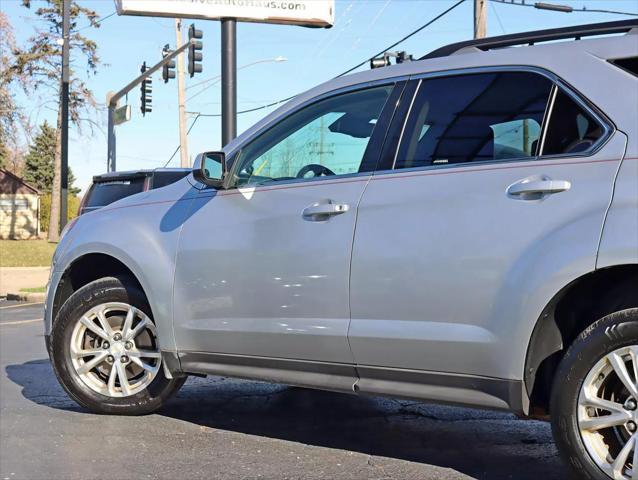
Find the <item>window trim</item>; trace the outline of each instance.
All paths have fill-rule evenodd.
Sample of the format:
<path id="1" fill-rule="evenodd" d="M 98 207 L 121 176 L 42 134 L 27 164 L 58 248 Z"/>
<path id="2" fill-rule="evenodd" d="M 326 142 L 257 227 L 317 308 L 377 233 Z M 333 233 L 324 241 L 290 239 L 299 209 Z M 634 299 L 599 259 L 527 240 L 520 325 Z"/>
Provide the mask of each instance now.
<path id="1" fill-rule="evenodd" d="M 375 173 L 376 168 L 366 172 L 356 172 L 332 176 L 306 178 L 302 179 L 291 179 L 262 184 L 237 185 L 236 178 L 237 169 L 241 166 L 241 158 L 244 148 L 260 136 L 265 134 L 285 119 L 297 113 L 302 110 L 327 99 L 350 93 L 386 86 L 396 87 L 402 81 L 409 82 L 409 75 L 404 75 L 395 77 L 386 78 L 354 84 L 328 91 L 307 100 L 301 103 L 292 109 L 274 119 L 262 128 L 255 132 L 233 151 L 228 154 L 234 157 L 228 175 L 228 183 L 224 186 L 227 190 L 248 188 L 252 189 L 271 188 L 275 186 L 302 183 L 311 183 L 328 180 L 334 181 L 362 176 L 371 176 Z M 390 126 L 393 116 L 392 114 L 383 133 L 384 139 Z M 380 115 L 388 106 L 386 99 Z M 396 110 L 397 105 L 393 105 L 393 115 Z M 387 98 L 390 99 L 392 95 L 392 90 Z"/>
<path id="2" fill-rule="evenodd" d="M 395 147 L 394 158 L 391 169 L 376 170 L 374 174 L 381 174 L 407 172 L 435 169 L 443 169 L 508 163 L 533 162 L 546 159 L 584 157 L 594 156 L 608 141 L 616 129 L 614 123 L 597 107 L 570 85 L 557 75 L 543 68 L 526 65 L 502 65 L 500 66 L 491 66 L 464 68 L 415 74 L 410 77 L 410 81 L 418 81 L 418 85 L 413 94 L 408 112 L 402 122 L 397 125 L 391 125 L 391 128 L 401 128 L 401 133 Z M 424 80 L 436 78 L 497 72 L 525 72 L 539 74 L 553 82 L 550 98 L 552 105 L 559 88 L 563 91 L 601 125 L 604 131 L 600 138 L 587 150 L 582 152 L 550 155 L 542 156 L 542 150 L 552 111 L 546 110 L 541 127 L 541 136 L 543 143 L 539 148 L 534 156 L 514 158 L 486 160 L 480 161 L 440 165 L 430 165 L 396 169 L 396 163 L 399 151 L 404 139 L 404 134 L 408 119 L 412 113 L 412 107 Z"/>

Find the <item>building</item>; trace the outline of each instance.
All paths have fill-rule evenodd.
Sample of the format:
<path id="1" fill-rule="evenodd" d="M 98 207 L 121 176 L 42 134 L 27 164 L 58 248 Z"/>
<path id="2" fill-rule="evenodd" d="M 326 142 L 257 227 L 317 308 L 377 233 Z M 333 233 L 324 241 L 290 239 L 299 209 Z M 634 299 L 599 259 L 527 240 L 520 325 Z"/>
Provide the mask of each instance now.
<path id="1" fill-rule="evenodd" d="M 25 239 L 38 238 L 40 231 L 40 192 L 35 188 L 27 184 L 20 178 L 5 169 L 0 169 L 0 239 Z"/>

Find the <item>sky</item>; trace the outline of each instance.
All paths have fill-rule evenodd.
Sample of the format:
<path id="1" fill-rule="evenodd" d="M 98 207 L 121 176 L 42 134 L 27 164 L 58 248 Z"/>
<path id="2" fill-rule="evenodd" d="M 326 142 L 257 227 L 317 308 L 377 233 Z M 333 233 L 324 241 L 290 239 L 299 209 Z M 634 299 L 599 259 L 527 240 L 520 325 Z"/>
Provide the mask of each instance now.
<path id="1" fill-rule="evenodd" d="M 248 109 L 271 103 L 304 91 L 335 76 L 375 54 L 453 5 L 457 0 L 335 0 L 335 25 L 329 29 L 314 29 L 295 26 L 245 23 L 237 25 L 238 110 Z M 96 41 L 103 64 L 95 76 L 87 75 L 79 62 L 75 73 L 87 81 L 101 107 L 96 116 L 99 126 L 93 133 L 87 127 L 81 131 L 74 127 L 70 132 L 69 163 L 77 179 L 75 185 L 85 190 L 93 176 L 107 170 L 106 111 L 104 103 L 108 91 L 117 91 L 138 75 L 141 63 L 153 64 L 161 59 L 161 50 L 165 44 L 176 45 L 174 19 L 113 15 L 102 22 L 99 29 L 86 28 L 82 33 Z M 131 121 L 117 127 L 117 170 L 179 166 L 179 153 L 169 160 L 179 143 L 178 126 L 177 83 L 174 79 L 165 85 L 159 72 L 153 76 L 153 111 L 143 117 L 140 112 L 139 88 L 133 89 L 128 98 L 133 113 Z M 498 35 L 545 28 L 636 18 L 623 15 L 579 12 L 567 13 L 540 10 L 490 1 L 488 6 L 487 35 Z M 204 33 L 203 72 L 191 78 L 186 74 L 187 112 L 218 114 L 220 110 L 221 86 L 216 80 L 198 87 L 194 84 L 220 75 L 220 22 L 184 19 L 185 26 L 195 23 Z M 394 49 L 406 51 L 418 57 L 442 45 L 471 38 L 473 34 L 473 1 L 468 1 Z M 189 156 L 193 159 L 198 152 L 220 149 L 221 143 L 220 118 L 200 116 L 189 134 Z M 8 14 L 19 44 L 31 36 L 38 23 L 32 11 L 42 2 L 34 0 L 32 10 L 23 7 L 21 0 L 0 0 L 0 10 Z M 617 10 L 638 13 L 638 0 L 556 0 L 551 2 L 580 8 Z M 42 105 L 47 99 L 18 95 L 17 100 L 34 123 L 38 124 L 46 120 L 55 125 L 55 112 Z M 79 0 L 81 4 L 95 10 L 102 18 L 115 12 L 114 0 Z M 237 116 L 239 134 L 276 107 Z M 273 62 L 276 57 L 284 57 L 286 61 Z M 188 120 L 189 127 L 195 115 L 191 113 Z"/>

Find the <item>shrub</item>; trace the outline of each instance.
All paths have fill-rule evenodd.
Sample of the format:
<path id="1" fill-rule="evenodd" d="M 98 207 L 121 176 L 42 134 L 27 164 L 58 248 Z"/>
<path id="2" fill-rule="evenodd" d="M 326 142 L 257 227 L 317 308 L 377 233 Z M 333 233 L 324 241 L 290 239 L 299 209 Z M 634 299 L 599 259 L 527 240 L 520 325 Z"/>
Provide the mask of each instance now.
<path id="1" fill-rule="evenodd" d="M 48 231 L 50 219 L 51 199 L 51 194 L 47 193 L 40 197 L 40 227 L 42 231 Z M 78 209 L 80 204 L 80 198 L 69 193 L 67 203 L 67 221 L 77 216 Z"/>

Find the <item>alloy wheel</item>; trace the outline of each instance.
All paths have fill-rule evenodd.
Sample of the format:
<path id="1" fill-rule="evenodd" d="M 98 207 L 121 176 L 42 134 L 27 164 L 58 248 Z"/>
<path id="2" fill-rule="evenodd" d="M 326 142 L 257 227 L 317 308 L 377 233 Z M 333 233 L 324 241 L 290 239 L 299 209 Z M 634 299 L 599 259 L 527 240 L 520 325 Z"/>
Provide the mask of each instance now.
<path id="1" fill-rule="evenodd" d="M 139 309 L 125 303 L 111 302 L 98 305 L 85 313 L 77 322 L 71 335 L 70 350 L 71 361 L 78 376 L 87 386 L 97 393 L 111 397 L 126 397 L 134 395 L 148 387 L 157 375 L 161 364 L 161 356 L 155 326 L 148 316 Z"/>
<path id="2" fill-rule="evenodd" d="M 620 348 L 606 355 L 597 362 L 589 372 L 582 385 L 578 401 L 578 425 L 581 437 L 588 453 L 601 470 L 610 478 L 617 480 L 638 480 L 638 345 L 633 345 Z"/>

